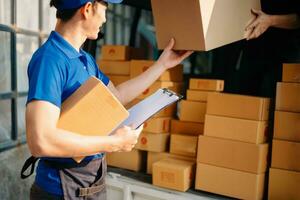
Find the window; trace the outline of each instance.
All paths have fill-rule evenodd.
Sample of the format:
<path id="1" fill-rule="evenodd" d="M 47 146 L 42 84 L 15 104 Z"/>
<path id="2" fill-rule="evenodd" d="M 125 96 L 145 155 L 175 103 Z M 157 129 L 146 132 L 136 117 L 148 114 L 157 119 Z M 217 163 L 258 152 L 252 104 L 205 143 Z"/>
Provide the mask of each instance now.
<path id="1" fill-rule="evenodd" d="M 28 63 L 33 53 L 41 44 L 46 38 L 53 27 L 53 22 L 49 19 L 53 12 L 49 7 L 43 7 L 45 2 L 50 2 L 42 0 L 13 0 L 9 1 L 5 0 L 0 0 L 0 42 L 1 46 L 0 51 L 0 151 L 13 147 L 18 144 L 25 142 L 25 106 L 27 98 L 28 87 L 27 72 Z M 46 17 L 39 17 L 44 13 Z M 40 30 L 44 30 L 43 35 Z"/>

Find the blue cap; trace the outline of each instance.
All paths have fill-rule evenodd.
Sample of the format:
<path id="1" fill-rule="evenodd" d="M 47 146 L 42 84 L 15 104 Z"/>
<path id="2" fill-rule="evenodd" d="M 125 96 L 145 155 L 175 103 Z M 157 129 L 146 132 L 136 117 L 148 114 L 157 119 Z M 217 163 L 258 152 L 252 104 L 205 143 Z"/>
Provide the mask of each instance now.
<path id="1" fill-rule="evenodd" d="M 55 7 L 59 10 L 63 10 L 79 8 L 89 2 L 93 2 L 93 0 L 62 0 L 60 1 L 61 3 Z M 108 3 L 112 3 L 117 4 L 115 3 L 120 3 L 124 0 L 103 0 L 103 1 Z"/>

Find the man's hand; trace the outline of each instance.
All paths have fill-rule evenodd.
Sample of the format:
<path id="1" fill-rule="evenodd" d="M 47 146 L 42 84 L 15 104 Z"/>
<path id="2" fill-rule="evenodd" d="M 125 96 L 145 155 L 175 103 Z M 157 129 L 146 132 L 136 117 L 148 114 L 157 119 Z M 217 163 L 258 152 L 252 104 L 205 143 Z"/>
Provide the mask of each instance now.
<path id="1" fill-rule="evenodd" d="M 172 38 L 167 46 L 164 50 L 157 62 L 159 64 L 163 66 L 164 70 L 166 70 L 176 66 L 182 62 L 182 61 L 193 53 L 193 51 L 177 51 L 173 50 L 174 44 L 175 46 L 175 42 L 174 38 Z"/>
<path id="2" fill-rule="evenodd" d="M 252 39 L 257 38 L 263 34 L 268 28 L 272 26 L 272 16 L 267 14 L 260 10 L 251 9 L 252 15 L 253 13 L 256 17 L 245 29 L 247 33 L 246 38 L 248 40 Z"/>
<path id="3" fill-rule="evenodd" d="M 126 126 L 125 126 L 115 131 L 115 133 L 111 136 L 113 137 L 117 140 L 116 145 L 112 147 L 111 152 L 129 152 L 133 149 L 136 144 L 138 140 L 138 138 L 143 129 L 143 126 L 135 130 L 130 127 Z"/>

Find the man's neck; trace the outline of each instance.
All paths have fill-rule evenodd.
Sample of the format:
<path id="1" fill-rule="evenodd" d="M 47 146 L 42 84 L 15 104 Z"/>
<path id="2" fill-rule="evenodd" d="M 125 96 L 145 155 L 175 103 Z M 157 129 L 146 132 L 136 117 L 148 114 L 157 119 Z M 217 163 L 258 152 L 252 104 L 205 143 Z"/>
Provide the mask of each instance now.
<path id="1" fill-rule="evenodd" d="M 58 22 L 56 25 L 55 31 L 57 32 L 79 52 L 81 47 L 87 38 L 82 32 L 76 25 L 70 23 L 66 23 Z"/>

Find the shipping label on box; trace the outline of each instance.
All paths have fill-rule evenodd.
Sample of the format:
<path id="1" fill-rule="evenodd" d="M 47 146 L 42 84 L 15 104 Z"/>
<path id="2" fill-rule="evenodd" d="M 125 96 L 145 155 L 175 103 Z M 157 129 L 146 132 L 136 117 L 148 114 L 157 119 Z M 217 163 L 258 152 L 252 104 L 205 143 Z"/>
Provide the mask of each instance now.
<path id="1" fill-rule="evenodd" d="M 171 120 L 171 133 L 174 134 L 192 135 L 196 135 L 195 136 L 203 134 L 204 129 L 204 125 L 203 123 L 189 122 L 177 120 Z"/>
<path id="2" fill-rule="evenodd" d="M 300 83 L 300 63 L 296 64 L 288 63 L 284 64 L 283 63 L 283 68 L 282 81 L 285 82 L 291 82 Z"/>
<path id="3" fill-rule="evenodd" d="M 300 171 L 300 143 L 286 141 L 280 140 L 273 140 L 272 151 L 272 168 L 277 168 L 295 171 Z"/>
<path id="4" fill-rule="evenodd" d="M 278 200 L 285 199 L 296 200 L 300 199 L 300 189 L 299 191 L 300 185 L 300 172 L 290 171 L 278 169 L 270 168 L 269 183 L 269 190 L 268 195 L 269 193 L 268 199 L 271 200 Z"/>
<path id="5" fill-rule="evenodd" d="M 166 159 L 154 163 L 153 166 L 153 185 L 185 192 L 186 191 L 190 188 L 193 182 L 194 174 L 194 170 L 195 164 L 196 163 L 187 161 L 171 159 Z"/>
<path id="6" fill-rule="evenodd" d="M 134 149 L 130 152 L 120 152 L 108 153 L 106 154 L 107 162 L 109 166 L 117 167 L 121 168 L 135 171 L 139 171 L 142 169 L 143 163 L 143 155 L 141 151 Z"/>
<path id="7" fill-rule="evenodd" d="M 240 95 L 220 93 L 212 93 L 208 95 L 207 114 L 214 115 L 230 117 L 237 118 L 253 120 L 260 120 L 264 121 L 268 120 L 269 114 L 270 99 L 268 98 L 255 97 L 251 96 Z"/>
<path id="8" fill-rule="evenodd" d="M 204 135 L 214 137 L 234 140 L 258 144 L 264 143 L 267 141 L 268 131 L 268 121 L 259 121 L 249 120 L 234 118 L 218 116 L 210 115 L 206 115 L 205 124 Z"/>
<path id="9" fill-rule="evenodd" d="M 201 79 L 190 79 L 189 84 L 189 89 L 194 90 L 214 91 L 219 91 L 219 92 L 224 90 L 224 82 L 223 80 L 219 80 Z"/>
<path id="10" fill-rule="evenodd" d="M 176 42 L 174 49 L 179 50 L 199 50 L 197 51 L 210 50 L 243 39 L 250 33 L 245 31 L 245 26 L 255 18 L 251 13 L 251 9 L 261 10 L 260 0 L 225 0 L 216 0 L 212 1 L 204 0 L 191 0 L 187 1 L 179 0 L 151 0 L 158 47 L 160 49 L 164 49 L 172 38 L 174 38 Z"/>
<path id="11" fill-rule="evenodd" d="M 296 142 L 300 142 L 300 113 L 285 112 L 281 111 L 277 111 L 275 112 L 274 131 L 274 139 L 285 140 L 293 141 Z"/>
<path id="12" fill-rule="evenodd" d="M 237 170 L 253 173 L 263 173 L 267 170 L 267 166 L 268 144 L 254 144 L 236 141 L 216 138 L 205 136 L 199 136 L 198 143 L 197 162 L 199 162 L 221 167 L 224 167 Z"/>
<path id="13" fill-rule="evenodd" d="M 196 136 L 189 136 L 183 135 L 171 134 L 170 149 L 170 153 L 180 155 L 194 157 L 196 157 L 197 153 L 197 149 L 198 137 Z"/>
<path id="14" fill-rule="evenodd" d="M 109 75 L 118 75 L 129 76 L 130 72 L 130 62 L 128 61 L 114 61 L 98 60 L 97 63 L 99 68 L 104 74 Z"/>
<path id="15" fill-rule="evenodd" d="M 263 198 L 265 174 L 254 174 L 246 172 L 225 168 L 199 163 L 197 163 L 196 181 L 195 188 L 200 190 L 241 199 L 255 200 L 259 200 Z"/>
<path id="16" fill-rule="evenodd" d="M 298 83 L 277 83 L 276 100 L 276 110 L 281 111 L 296 112 L 300 112 L 300 84 Z"/>
<path id="17" fill-rule="evenodd" d="M 142 132 L 140 136 L 139 137 L 138 142 L 135 147 L 136 149 L 154 152 L 163 152 L 168 151 L 170 135 L 169 133 L 152 133 Z"/>
<path id="18" fill-rule="evenodd" d="M 179 65 L 177 66 L 172 68 L 164 72 L 158 79 L 158 81 L 168 81 L 181 82 L 183 79 L 183 65 Z M 155 64 L 155 61 L 147 60 L 132 60 L 131 63 L 131 78 L 134 78 L 146 71 Z"/>
<path id="19" fill-rule="evenodd" d="M 161 160 L 165 159 L 170 158 L 178 160 L 183 160 L 190 161 L 195 163 L 196 162 L 196 158 L 185 156 L 178 155 L 172 154 L 165 152 L 158 153 L 156 152 L 149 152 L 148 150 L 147 161 L 147 172 L 148 174 L 152 174 L 152 167 L 153 163 L 154 163 Z"/>
<path id="20" fill-rule="evenodd" d="M 142 49 L 134 48 L 127 46 L 109 45 L 103 45 L 102 48 L 101 52 L 102 54 L 102 60 L 110 60 L 125 61 L 133 59 L 142 59 L 144 56 L 144 52 Z"/>
<path id="21" fill-rule="evenodd" d="M 157 133 L 168 133 L 170 129 L 170 123 L 171 119 L 169 118 L 152 118 L 148 120 L 144 123 L 144 129 L 142 129 L 146 132 Z"/>
<path id="22" fill-rule="evenodd" d="M 206 106 L 207 104 L 203 102 L 199 102 L 182 100 L 179 104 L 179 116 L 178 116 L 181 121 L 187 121 L 191 122 L 204 123 L 205 119 L 206 110 Z"/>

